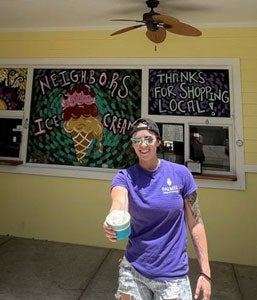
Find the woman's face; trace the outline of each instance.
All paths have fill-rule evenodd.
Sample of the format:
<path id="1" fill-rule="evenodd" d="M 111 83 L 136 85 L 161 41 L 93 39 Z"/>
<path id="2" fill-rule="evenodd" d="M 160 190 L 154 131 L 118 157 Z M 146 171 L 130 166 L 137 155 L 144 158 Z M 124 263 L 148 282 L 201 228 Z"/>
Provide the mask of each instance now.
<path id="1" fill-rule="evenodd" d="M 154 133 L 148 130 L 140 130 L 136 132 L 132 135 L 132 139 L 131 137 L 132 145 L 140 161 L 149 161 L 156 158 L 157 147 L 161 144 L 159 140 Z"/>

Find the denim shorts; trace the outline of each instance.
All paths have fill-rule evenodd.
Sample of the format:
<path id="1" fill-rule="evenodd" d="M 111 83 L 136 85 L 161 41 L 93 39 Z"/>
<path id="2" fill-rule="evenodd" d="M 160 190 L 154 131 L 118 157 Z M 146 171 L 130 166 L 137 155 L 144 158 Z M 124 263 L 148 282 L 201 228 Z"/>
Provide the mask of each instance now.
<path id="1" fill-rule="evenodd" d="M 119 283 L 118 290 L 116 295 L 116 299 L 120 299 L 122 293 L 131 296 L 131 300 L 192 300 L 191 288 L 188 276 L 181 277 L 172 279 L 173 280 L 160 281 L 149 279 L 145 277 L 135 270 L 132 265 L 128 262 L 126 258 L 124 257 L 120 264 L 119 275 Z"/>

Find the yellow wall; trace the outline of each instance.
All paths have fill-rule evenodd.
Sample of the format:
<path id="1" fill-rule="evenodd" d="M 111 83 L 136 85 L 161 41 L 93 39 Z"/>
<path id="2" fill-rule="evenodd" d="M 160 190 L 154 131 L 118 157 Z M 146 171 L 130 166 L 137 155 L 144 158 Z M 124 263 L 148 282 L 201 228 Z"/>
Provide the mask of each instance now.
<path id="1" fill-rule="evenodd" d="M 198 38 L 185 37 L 169 34 L 165 42 L 157 47 L 145 38 L 143 30 L 137 30 L 119 36 L 109 37 L 109 32 L 98 31 L 74 32 L 0 33 L 0 58 L 21 58 L 139 58 L 184 58 L 240 58 L 241 66 L 244 135 L 245 139 L 245 164 L 255 166 L 256 171 L 257 159 L 257 63 L 257 28 L 203 29 L 203 36 Z M 110 243 L 105 240 L 102 230 L 102 223 L 109 207 L 109 181 L 54 177 L 5 173 L 0 173 L 0 234 L 67 242 L 100 246 L 123 248 L 123 243 Z M 257 265 L 257 173 L 248 173 L 246 177 L 246 190 L 242 191 L 201 188 L 199 192 L 203 217 L 205 221 L 209 243 L 210 260 L 252 265 Z M 190 243 L 189 249 L 190 255 L 194 256 Z"/>

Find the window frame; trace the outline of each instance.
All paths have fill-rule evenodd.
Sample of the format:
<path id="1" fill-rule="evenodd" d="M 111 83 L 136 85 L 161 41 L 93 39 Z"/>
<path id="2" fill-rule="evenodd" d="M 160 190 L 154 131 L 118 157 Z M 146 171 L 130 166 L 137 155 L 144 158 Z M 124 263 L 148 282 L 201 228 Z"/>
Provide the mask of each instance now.
<path id="1" fill-rule="evenodd" d="M 189 125 L 227 126 L 230 128 L 229 133 L 230 161 L 230 172 L 211 172 L 211 176 L 203 175 L 194 176 L 199 187 L 221 188 L 230 189 L 245 189 L 245 172 L 242 172 L 244 164 L 244 145 L 243 132 L 241 91 L 240 68 L 240 59 L 211 59 L 183 59 L 173 60 L 174 64 L 165 64 L 157 63 L 147 66 L 147 70 L 155 68 L 170 69 L 191 69 L 206 69 L 218 69 L 225 68 L 229 70 L 230 82 L 230 95 L 231 99 L 230 108 L 230 118 L 215 118 L 186 116 L 186 117 L 166 115 L 153 115 L 148 113 L 148 102 L 142 105 L 142 116 L 154 119 L 158 123 L 165 123 L 179 124 L 184 123 L 185 147 L 185 166 L 189 158 L 189 137 Z M 146 94 L 144 98 L 148 98 L 148 78 L 146 78 Z"/>
<path id="2" fill-rule="evenodd" d="M 39 60 L 33 59 L 14 59 L 10 60 L 6 59 L 0 59 L 0 67 L 28 68 L 26 95 L 24 109 L 23 111 L 0 111 L 0 117 L 21 118 L 23 126 L 22 142 L 20 150 L 20 158 L 24 163 L 18 166 L 12 166 L 0 165 L 0 172 L 11 172 L 16 173 L 83 178 L 110 180 L 118 170 L 117 169 L 82 167 L 34 164 L 26 163 L 26 150 L 28 139 L 28 125 L 32 87 L 33 69 L 40 67 L 80 67 L 84 65 L 88 67 L 98 67 L 103 66 L 107 67 L 132 68 L 130 67 L 142 68 L 142 94 L 141 113 L 142 117 L 148 117 L 159 123 L 184 124 L 184 133 L 186 138 L 188 135 L 188 126 L 194 124 L 199 126 L 204 125 L 214 124 L 222 126 L 232 126 L 229 132 L 230 148 L 230 160 L 233 176 L 234 174 L 237 180 L 230 180 L 224 176 L 213 178 L 195 176 L 198 187 L 234 189 L 245 189 L 245 183 L 244 160 L 244 147 L 242 113 L 241 87 L 240 72 L 240 60 L 236 58 L 228 58 L 221 59 L 211 58 L 179 59 L 161 58 L 153 60 L 151 59 L 43 59 Z M 230 76 L 231 118 L 217 118 L 214 123 L 213 118 L 199 117 L 185 117 L 182 122 L 181 117 L 172 116 L 148 115 L 148 70 L 151 68 L 161 68 L 218 68 L 228 68 Z M 189 139 L 185 138 L 185 163 L 189 156 Z"/>

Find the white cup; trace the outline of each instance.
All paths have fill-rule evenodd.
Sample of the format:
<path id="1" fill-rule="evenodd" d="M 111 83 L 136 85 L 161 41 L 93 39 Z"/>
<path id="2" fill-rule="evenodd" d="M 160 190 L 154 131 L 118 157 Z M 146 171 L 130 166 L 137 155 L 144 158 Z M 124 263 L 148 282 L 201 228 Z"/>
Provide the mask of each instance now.
<path id="1" fill-rule="evenodd" d="M 131 233 L 130 220 L 130 215 L 127 211 L 121 210 L 114 210 L 110 212 L 106 218 L 106 222 L 111 226 L 116 233 L 117 239 L 118 240 L 123 240 L 129 237 L 130 233 Z"/>

